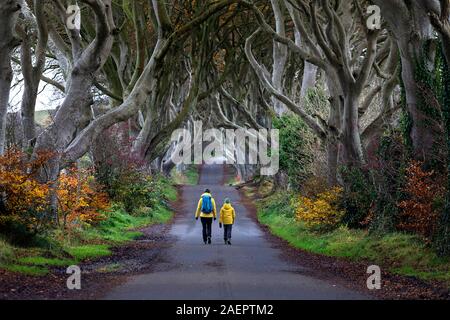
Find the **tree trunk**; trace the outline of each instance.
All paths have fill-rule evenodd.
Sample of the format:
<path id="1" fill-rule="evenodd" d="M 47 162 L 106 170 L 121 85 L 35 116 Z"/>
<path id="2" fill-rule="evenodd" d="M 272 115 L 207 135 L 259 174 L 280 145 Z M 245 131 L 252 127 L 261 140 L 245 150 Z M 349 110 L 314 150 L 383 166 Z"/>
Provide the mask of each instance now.
<path id="1" fill-rule="evenodd" d="M 422 58 L 422 53 L 425 42 L 433 37 L 431 24 L 425 10 L 420 7 L 418 3 L 406 3 L 406 1 L 392 1 L 374 0 L 375 3 L 380 6 L 384 18 L 387 22 L 397 42 L 400 53 L 402 68 L 402 78 L 406 93 L 406 106 L 412 121 L 411 130 L 409 134 L 411 139 L 414 157 L 420 160 L 426 160 L 435 144 L 436 135 L 435 128 L 426 121 L 427 117 L 419 107 L 419 92 L 416 80 L 416 65 Z"/>
<path id="2" fill-rule="evenodd" d="M 13 74 L 11 64 L 11 55 L 15 47 L 20 46 L 20 40 L 14 36 L 14 30 L 21 7 L 22 1 L 17 0 L 13 1 L 2 1 L 0 4 L 0 155 L 4 154 L 6 143 L 6 124 L 8 109 L 11 83 L 13 78 Z"/>
<path id="3" fill-rule="evenodd" d="M 0 156 L 4 153 L 6 145 L 6 123 L 9 103 L 10 89 L 11 84 L 13 76 L 12 69 L 11 69 L 9 53 L 1 51 L 0 54 Z"/>
<path id="4" fill-rule="evenodd" d="M 308 92 L 308 90 L 315 87 L 318 68 L 318 67 L 308 62 L 305 62 L 303 76 L 301 91 L 301 95 L 300 95 L 302 99 L 306 97 L 306 95 Z"/>
<path id="5" fill-rule="evenodd" d="M 343 156 L 345 164 L 349 166 L 355 166 L 360 167 L 364 162 L 364 158 L 359 127 L 358 104 L 358 96 L 353 94 L 350 88 L 349 92 L 344 99 L 344 107 L 342 140 L 343 152 Z"/>
<path id="6" fill-rule="evenodd" d="M 440 218 L 437 233 L 435 236 L 434 243 L 440 256 L 450 256 L 450 63 L 445 63 L 443 67 L 444 89 L 443 110 L 445 129 L 446 127 L 446 133 L 447 163 L 447 181 L 446 204 Z"/>
<path id="7" fill-rule="evenodd" d="M 32 140 L 36 137 L 35 112 L 36 101 L 37 99 L 39 81 L 33 81 L 29 83 L 25 80 L 24 87 L 24 91 L 22 96 L 21 109 L 22 124 L 23 128 L 24 137 L 24 141 L 23 145 L 25 148 L 32 147 Z"/>
<path id="8" fill-rule="evenodd" d="M 327 76 L 326 81 L 328 92 L 330 96 L 329 100 L 330 102 L 330 112 L 328 122 L 329 129 L 326 140 L 327 164 L 327 176 L 328 186 L 331 187 L 338 185 L 338 167 L 340 156 L 339 152 L 340 150 L 340 143 L 338 139 L 338 133 L 341 127 L 341 112 L 343 109 L 342 98 L 342 89 L 340 85 L 333 80 L 333 77 Z"/>
<path id="9" fill-rule="evenodd" d="M 100 2 L 88 2 L 97 16 L 96 23 L 96 37 L 82 52 L 80 43 L 75 43 L 75 48 L 79 47 L 74 56 L 74 64 L 66 90 L 66 96 L 62 104 L 58 109 L 51 125 L 38 136 L 34 150 L 34 156 L 39 151 L 51 151 L 55 153 L 54 157 L 49 162 L 49 167 L 47 172 L 41 171 L 40 180 L 44 182 L 55 182 L 60 172 L 61 159 L 66 147 L 70 144 L 80 131 L 84 129 L 89 123 L 92 117 L 91 108 L 93 101 L 92 87 L 94 82 L 95 75 L 103 66 L 110 54 L 113 42 L 113 32 L 115 29 L 112 12 L 111 0 L 103 0 Z M 58 210 L 53 206 L 53 211 Z"/>
<path id="10" fill-rule="evenodd" d="M 288 55 L 288 50 L 287 46 L 278 42 L 274 40 L 273 43 L 273 61 L 272 84 L 278 91 L 283 92 L 283 78 Z M 283 9 L 281 1 L 277 0 L 271 0 L 272 6 L 274 13 L 276 25 L 276 32 L 280 35 L 284 37 L 285 35 L 285 21 L 283 13 Z M 272 97 L 272 101 L 274 109 L 277 115 L 283 115 L 287 110 L 283 103 L 274 97 Z"/>
<path id="11" fill-rule="evenodd" d="M 326 151 L 327 153 L 327 180 L 328 184 L 330 187 L 337 186 L 338 184 L 337 173 L 339 154 L 339 144 L 336 139 L 330 137 L 327 141 Z"/>
<path id="12" fill-rule="evenodd" d="M 309 89 L 313 88 L 315 86 L 318 67 L 314 65 L 309 62 L 305 61 L 303 73 L 303 77 L 301 90 L 300 97 L 303 101 Z M 294 30 L 295 43 L 298 47 L 302 47 L 302 37 L 299 29 L 299 25 L 301 18 L 298 12 L 292 5 L 289 0 L 286 0 L 285 3 L 288 10 L 290 14 L 295 27 Z"/>
<path id="13" fill-rule="evenodd" d="M 32 23 L 36 25 L 37 33 L 37 44 L 33 46 L 32 34 L 27 32 L 27 27 L 19 31 L 22 38 L 21 53 L 20 57 L 24 82 L 24 89 L 22 97 L 21 110 L 24 139 L 23 146 L 26 148 L 32 147 L 32 140 L 36 138 L 36 131 L 34 115 L 40 81 L 45 67 L 48 38 L 47 17 L 45 16 L 44 7 L 40 1 L 33 0 L 35 19 L 26 20 L 25 23 Z M 34 53 L 34 60 L 32 57 L 32 46 Z M 23 11 L 30 11 L 26 7 Z"/>

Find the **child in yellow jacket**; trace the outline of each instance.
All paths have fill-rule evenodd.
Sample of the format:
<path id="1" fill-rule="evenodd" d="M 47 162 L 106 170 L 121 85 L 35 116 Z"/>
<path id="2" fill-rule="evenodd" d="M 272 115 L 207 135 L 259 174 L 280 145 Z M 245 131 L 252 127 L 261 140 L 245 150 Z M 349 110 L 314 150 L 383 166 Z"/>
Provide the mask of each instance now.
<path id="1" fill-rule="evenodd" d="M 235 211 L 231 204 L 230 200 L 227 198 L 225 202 L 220 211 L 219 226 L 221 228 L 223 223 L 224 231 L 224 238 L 225 244 L 231 245 L 231 239 L 232 227 L 235 221 Z"/>

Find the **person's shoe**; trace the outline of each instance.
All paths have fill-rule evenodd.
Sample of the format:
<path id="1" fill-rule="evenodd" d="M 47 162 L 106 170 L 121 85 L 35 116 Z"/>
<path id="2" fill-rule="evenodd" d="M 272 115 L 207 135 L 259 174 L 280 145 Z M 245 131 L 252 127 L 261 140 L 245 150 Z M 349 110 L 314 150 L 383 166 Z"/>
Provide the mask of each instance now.
<path id="1" fill-rule="evenodd" d="M 228 245 L 231 245 L 231 241 L 229 239 L 227 242 Z"/>
<path id="2" fill-rule="evenodd" d="M 211 238 L 208 238 L 208 244 L 211 244 Z"/>
<path id="3" fill-rule="evenodd" d="M 228 240 L 226 239 L 224 239 L 224 243 L 227 244 L 228 244 Z"/>
<path id="4" fill-rule="evenodd" d="M 207 241 L 204 241 L 205 246 L 207 243 Z"/>

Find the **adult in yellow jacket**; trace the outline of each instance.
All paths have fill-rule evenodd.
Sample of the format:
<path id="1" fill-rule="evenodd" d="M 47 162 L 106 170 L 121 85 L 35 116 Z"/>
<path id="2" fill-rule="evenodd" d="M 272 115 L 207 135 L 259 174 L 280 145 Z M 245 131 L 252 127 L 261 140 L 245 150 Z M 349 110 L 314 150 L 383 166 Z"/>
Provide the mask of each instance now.
<path id="1" fill-rule="evenodd" d="M 202 224 L 202 232 L 204 244 L 205 243 L 211 244 L 212 230 L 212 223 L 213 219 L 216 220 L 216 206 L 214 198 L 213 198 L 209 189 L 206 189 L 199 200 L 195 216 L 196 220 L 200 217 Z"/>
<path id="2" fill-rule="evenodd" d="M 219 226 L 221 228 L 223 223 L 224 231 L 224 238 L 225 244 L 231 245 L 231 239 L 232 227 L 235 222 L 235 210 L 232 206 L 230 200 L 227 198 L 225 202 L 220 211 Z"/>

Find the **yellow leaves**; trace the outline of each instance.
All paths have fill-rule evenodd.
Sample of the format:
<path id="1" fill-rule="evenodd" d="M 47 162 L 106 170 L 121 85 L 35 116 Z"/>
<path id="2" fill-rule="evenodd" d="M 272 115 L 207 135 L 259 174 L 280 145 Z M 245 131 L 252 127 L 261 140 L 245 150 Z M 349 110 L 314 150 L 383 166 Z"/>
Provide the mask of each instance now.
<path id="1" fill-rule="evenodd" d="M 73 168 L 63 173 L 61 173 L 58 182 L 57 194 L 60 213 L 70 225 L 80 222 L 91 224 L 97 223 L 105 218 L 101 211 L 106 210 L 109 206 L 109 200 L 106 194 L 100 191 L 98 186 L 93 179 L 88 170 L 78 170 L 77 168 Z"/>
<path id="2" fill-rule="evenodd" d="M 6 195 L 5 208 L 7 213 L 22 219 L 30 210 L 40 212 L 45 211 L 49 190 L 48 185 L 40 183 L 35 179 L 34 175 L 38 166 L 43 160 L 39 154 L 34 161 L 28 161 L 26 155 L 21 151 L 13 149 L 9 149 L 4 155 L 0 157 L 0 192 Z M 49 159 L 48 158 L 42 154 L 43 159 Z"/>
<path id="3" fill-rule="evenodd" d="M 318 194 L 312 198 L 301 196 L 299 197 L 297 206 L 296 217 L 299 221 L 303 221 L 308 227 L 333 226 L 340 222 L 345 212 L 339 209 L 339 200 L 343 190 L 341 187 L 336 187 L 332 189 Z"/>
<path id="4" fill-rule="evenodd" d="M 66 171 L 61 174 L 56 184 L 51 189 L 49 184 L 40 182 L 37 178 L 38 170 L 44 166 L 51 157 L 51 153 L 39 152 L 35 159 L 30 161 L 27 155 L 20 150 L 10 149 L 0 159 L 0 191 L 5 197 L 5 212 L 1 213 L 17 220 L 28 226 L 33 227 L 41 225 L 43 219 L 48 218 L 51 191 L 56 192 L 60 217 L 65 221 L 74 221 L 94 223 L 105 218 L 101 212 L 109 207 L 109 199 L 95 183 L 91 173 L 87 171 L 72 169 Z"/>

